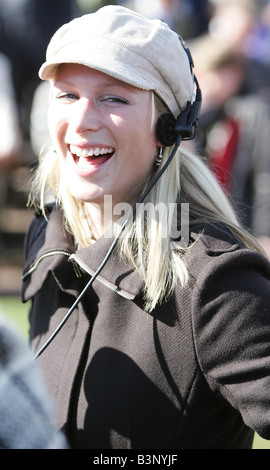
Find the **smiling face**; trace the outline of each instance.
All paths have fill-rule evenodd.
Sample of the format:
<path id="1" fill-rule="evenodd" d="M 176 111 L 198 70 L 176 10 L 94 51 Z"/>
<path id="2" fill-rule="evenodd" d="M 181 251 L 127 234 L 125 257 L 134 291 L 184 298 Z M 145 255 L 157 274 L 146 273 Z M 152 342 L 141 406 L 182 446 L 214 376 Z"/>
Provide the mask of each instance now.
<path id="1" fill-rule="evenodd" d="M 103 73 L 78 64 L 66 64 L 59 68 L 53 87 L 49 111 L 49 128 L 54 147 L 61 160 L 62 168 L 69 190 L 74 197 L 85 202 L 93 202 L 103 205 L 104 195 L 110 195 L 114 204 L 121 202 L 131 202 L 140 194 L 143 184 L 152 171 L 158 144 L 155 135 L 155 126 L 152 126 L 152 99 L 151 92 L 138 89 L 126 84 Z"/>

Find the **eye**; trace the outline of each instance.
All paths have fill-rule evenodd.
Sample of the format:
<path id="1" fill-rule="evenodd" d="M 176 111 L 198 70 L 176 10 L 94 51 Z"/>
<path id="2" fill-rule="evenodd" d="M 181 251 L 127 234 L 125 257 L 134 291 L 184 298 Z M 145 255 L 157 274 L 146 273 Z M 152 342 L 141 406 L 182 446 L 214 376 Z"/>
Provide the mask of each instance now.
<path id="1" fill-rule="evenodd" d="M 122 104 L 128 104 L 128 102 L 125 98 L 114 95 L 108 95 L 110 96 L 106 96 L 101 100 L 104 101 L 105 101 L 109 103 Z"/>
<path id="2" fill-rule="evenodd" d="M 72 102 L 78 99 L 78 96 L 75 94 L 71 92 L 61 92 L 55 97 L 59 100 L 66 102 Z"/>

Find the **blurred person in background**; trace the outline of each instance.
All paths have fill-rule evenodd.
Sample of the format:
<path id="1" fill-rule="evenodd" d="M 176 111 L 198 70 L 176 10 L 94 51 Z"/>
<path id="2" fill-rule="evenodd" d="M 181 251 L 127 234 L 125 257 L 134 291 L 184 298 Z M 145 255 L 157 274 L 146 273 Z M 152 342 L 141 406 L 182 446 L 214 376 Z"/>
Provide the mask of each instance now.
<path id="1" fill-rule="evenodd" d="M 270 257 L 270 135 L 269 130 L 270 110 L 259 95 L 250 92 L 250 88 L 246 81 L 247 59 L 222 42 L 206 34 L 194 42 L 191 48 L 196 66 L 196 71 L 200 81 L 204 97 L 200 122 L 196 138 L 197 151 L 203 154 L 206 150 L 206 156 L 231 200 L 244 226 L 252 232 L 260 241 Z"/>
<path id="2" fill-rule="evenodd" d="M 185 40 L 202 34 L 207 30 L 208 24 L 212 11 L 211 5 L 208 0 L 153 0 L 149 2 L 142 0 L 126 0 L 124 3 L 125 6 L 134 10 L 144 15 L 149 18 L 158 18 L 164 21 L 175 31 L 180 33 Z"/>
<path id="3" fill-rule="evenodd" d="M 0 119 L 1 136 L 0 157 L 0 172 L 6 169 L 12 168 L 16 163 L 22 142 L 22 135 L 20 125 L 20 121 L 14 88 L 12 85 L 12 67 L 9 58 L 1 52 L 0 55 Z"/>
<path id="4" fill-rule="evenodd" d="M 26 346 L 18 333 L 12 323 L 6 320 L 3 313 L 0 310 L 0 449 L 67 449 L 67 443 L 63 433 L 56 431 L 54 419 L 54 409 L 50 398 L 46 390 L 42 376 L 37 365 L 33 361 L 32 355 Z"/>
<path id="5" fill-rule="evenodd" d="M 268 64 L 261 60 L 261 53 L 258 49 L 259 43 L 253 39 L 261 22 L 263 11 L 263 2 L 252 0 L 212 0 L 213 7 L 214 6 L 208 28 L 210 36 L 221 43 L 221 48 L 223 43 L 241 57 L 246 57 L 246 84 L 251 92 L 259 93 L 266 87 L 269 94 L 269 78 L 270 72 Z M 269 43 L 266 37 L 266 44 L 264 47 L 269 50 Z"/>
<path id="6" fill-rule="evenodd" d="M 270 106 L 270 33 L 270 3 L 268 0 L 265 5 L 261 9 L 259 19 L 255 25 L 252 32 L 250 34 L 246 45 L 245 52 L 250 61 L 258 66 L 256 72 L 256 66 L 254 66 L 253 82 L 257 85 L 254 89 L 261 95 L 265 102 Z"/>
<path id="7" fill-rule="evenodd" d="M 12 73 L 10 61 L 4 54 L 0 53 L 0 121 L 1 135 L 0 158 L 0 210 L 7 202 L 7 195 L 8 179 L 11 169 L 16 166 L 21 148 L 22 142 L 22 135 L 20 125 L 20 121 L 14 89 L 12 85 Z"/>

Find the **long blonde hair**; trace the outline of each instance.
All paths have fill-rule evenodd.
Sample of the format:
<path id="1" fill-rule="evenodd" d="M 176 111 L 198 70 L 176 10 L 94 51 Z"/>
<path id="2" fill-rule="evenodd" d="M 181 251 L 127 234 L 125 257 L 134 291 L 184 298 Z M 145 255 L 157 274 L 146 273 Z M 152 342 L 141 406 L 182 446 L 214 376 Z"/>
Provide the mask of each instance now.
<path id="1" fill-rule="evenodd" d="M 226 224 L 244 245 L 252 249 L 264 253 L 262 249 L 255 239 L 241 227 L 229 201 L 215 177 L 203 160 L 181 146 L 167 169 L 146 198 L 145 203 L 151 203 L 153 208 L 159 205 L 158 218 L 153 211 L 153 216 L 145 224 L 145 215 L 143 211 L 138 213 L 122 233 L 118 244 L 119 256 L 128 260 L 140 274 L 144 282 L 144 298 L 146 311 L 152 311 L 156 305 L 166 300 L 172 293 L 177 283 L 183 286 L 188 282 L 188 273 L 184 257 L 190 246 L 183 246 L 170 237 L 170 230 L 166 230 L 168 235 L 164 238 L 164 227 L 171 227 L 173 220 L 171 205 L 185 203 L 189 204 L 189 221 L 190 225 L 220 222 Z M 30 200 L 30 204 L 38 205 L 45 214 L 46 197 L 47 189 L 53 193 L 57 204 L 62 208 L 66 227 L 74 236 L 81 246 L 86 247 L 92 243 L 92 231 L 88 220 L 85 216 L 85 205 L 70 194 L 65 179 L 61 177 L 61 168 L 60 159 L 51 155 L 52 150 L 48 149 L 40 159 L 40 163 L 35 175 Z M 168 147 L 164 149 L 163 166 L 174 147 Z M 155 109 L 160 106 L 155 96 Z M 149 179 L 153 178 L 157 171 L 155 168 Z"/>

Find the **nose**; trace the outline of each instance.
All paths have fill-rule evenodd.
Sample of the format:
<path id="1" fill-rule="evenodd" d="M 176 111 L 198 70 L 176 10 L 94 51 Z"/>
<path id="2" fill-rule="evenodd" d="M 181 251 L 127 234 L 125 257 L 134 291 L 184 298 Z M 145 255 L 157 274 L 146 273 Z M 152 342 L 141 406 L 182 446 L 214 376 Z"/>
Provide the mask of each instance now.
<path id="1" fill-rule="evenodd" d="M 81 98 L 77 100 L 77 101 L 74 107 L 73 107 L 70 119 L 70 128 L 78 134 L 83 134 L 87 132 L 94 131 L 98 130 L 100 127 L 102 122 L 100 116 L 96 103 L 91 100 L 87 98 Z"/>

